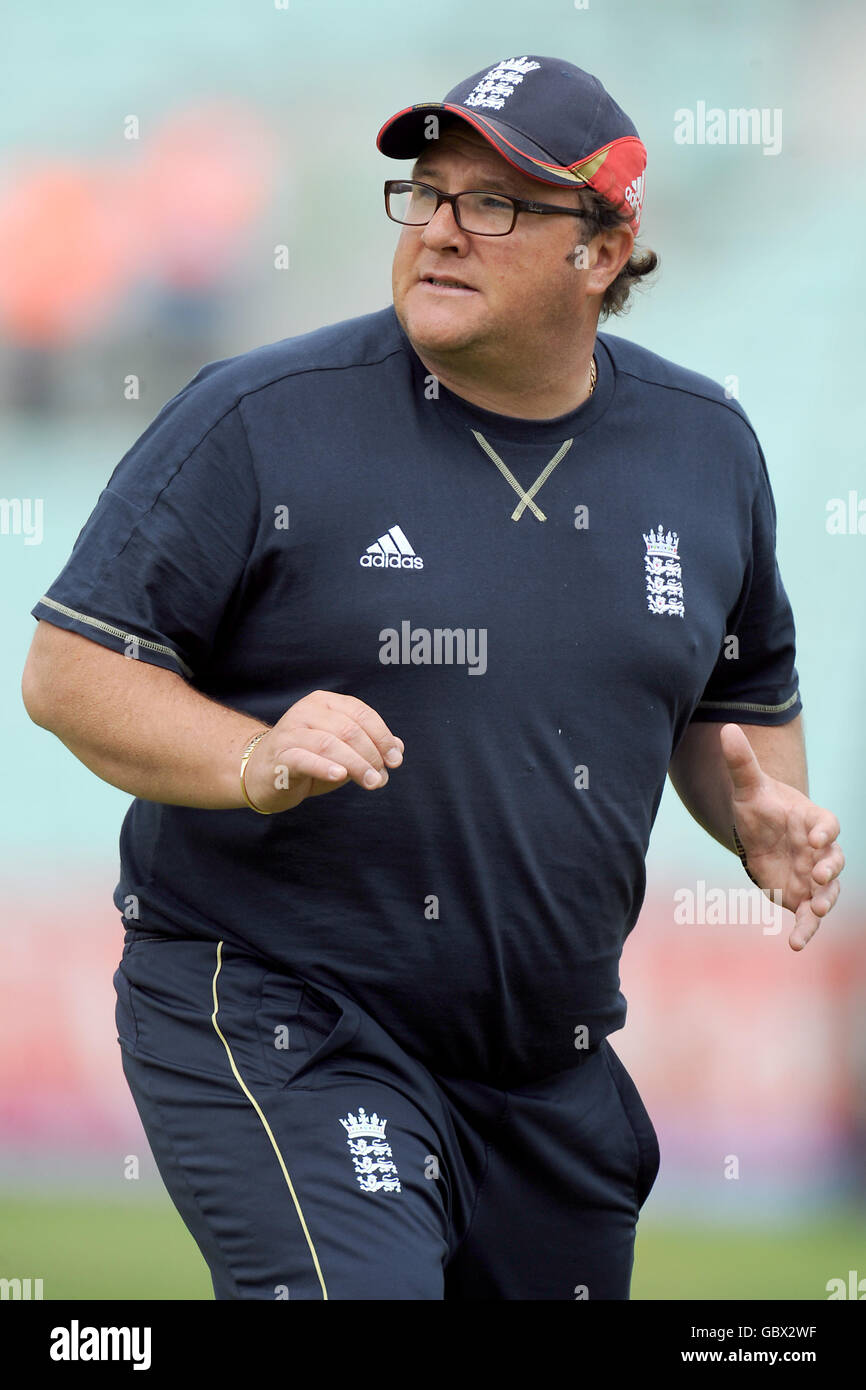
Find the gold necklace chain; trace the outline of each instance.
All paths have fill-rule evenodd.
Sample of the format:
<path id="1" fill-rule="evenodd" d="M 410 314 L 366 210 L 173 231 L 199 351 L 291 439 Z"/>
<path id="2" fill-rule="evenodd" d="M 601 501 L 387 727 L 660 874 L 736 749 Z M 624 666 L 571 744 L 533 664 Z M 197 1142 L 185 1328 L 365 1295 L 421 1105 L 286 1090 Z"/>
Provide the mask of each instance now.
<path id="1" fill-rule="evenodd" d="M 591 360 L 589 396 L 590 394 L 591 396 L 595 389 L 597 380 L 597 369 L 594 355 Z"/>

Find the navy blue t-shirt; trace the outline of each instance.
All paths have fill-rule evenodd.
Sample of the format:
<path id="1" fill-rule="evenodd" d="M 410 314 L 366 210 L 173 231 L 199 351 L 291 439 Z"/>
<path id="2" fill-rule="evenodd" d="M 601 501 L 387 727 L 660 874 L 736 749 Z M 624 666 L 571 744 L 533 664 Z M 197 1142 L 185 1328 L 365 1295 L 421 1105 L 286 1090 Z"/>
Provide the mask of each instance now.
<path id="1" fill-rule="evenodd" d="M 505 1084 L 554 1072 L 579 1061 L 575 1030 L 586 1025 L 592 1043 L 625 1023 L 617 963 L 645 895 L 645 854 L 673 750 L 692 719 L 781 725 L 799 714 L 793 619 L 775 560 L 775 510 L 763 454 L 742 408 L 715 383 L 614 335 L 597 336 L 598 387 L 576 411 L 549 421 L 515 419 L 469 405 L 426 372 L 390 307 L 208 365 L 166 406 L 117 466 L 64 567 L 33 615 L 181 674 L 204 694 L 270 724 L 316 688 L 358 696 L 405 742 L 404 764 L 374 793 L 350 784 L 279 815 L 193 809 L 135 799 L 122 825 L 118 910 L 135 895 L 141 929 L 229 942 L 356 1000 L 405 1048 L 439 1073 Z"/>

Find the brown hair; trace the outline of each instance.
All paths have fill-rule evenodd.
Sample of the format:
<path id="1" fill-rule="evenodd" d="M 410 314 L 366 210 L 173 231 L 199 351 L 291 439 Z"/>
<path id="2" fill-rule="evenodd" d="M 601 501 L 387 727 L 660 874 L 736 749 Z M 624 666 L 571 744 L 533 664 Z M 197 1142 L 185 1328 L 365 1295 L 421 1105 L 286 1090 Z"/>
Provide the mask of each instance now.
<path id="1" fill-rule="evenodd" d="M 634 250 L 629 260 L 608 287 L 603 297 L 599 320 L 604 322 L 611 314 L 618 315 L 627 313 L 629 296 L 634 286 L 658 267 L 659 259 L 658 254 L 649 249 Z M 588 216 L 583 221 L 590 227 L 588 241 L 599 233 L 617 226 L 631 224 L 631 211 L 624 203 L 616 205 L 591 188 L 581 188 L 578 193 L 580 206 Z"/>

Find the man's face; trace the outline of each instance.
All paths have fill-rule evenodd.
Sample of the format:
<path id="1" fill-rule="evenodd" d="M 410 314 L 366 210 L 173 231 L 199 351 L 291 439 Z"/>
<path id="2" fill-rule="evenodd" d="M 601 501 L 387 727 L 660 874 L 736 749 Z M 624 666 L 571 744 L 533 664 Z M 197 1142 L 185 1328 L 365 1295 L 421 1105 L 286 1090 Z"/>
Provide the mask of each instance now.
<path id="1" fill-rule="evenodd" d="M 395 310 L 406 333 L 420 351 L 454 360 L 464 357 L 501 357 L 531 353 L 543 342 L 547 353 L 562 333 L 572 340 L 581 316 L 587 309 L 587 281 L 574 265 L 574 249 L 582 243 L 587 222 L 571 216 L 553 217 L 520 213 L 510 235 L 498 237 L 472 235 L 458 228 L 450 205 L 442 204 L 427 226 L 402 228 L 393 263 L 392 279 Z M 417 160 L 411 176 L 448 193 L 480 188 L 570 208 L 580 206 L 577 190 L 542 184 L 512 166 L 470 127 L 464 124 L 445 130 Z M 468 285 L 466 290 L 439 288 L 424 281 L 426 276 L 454 277 Z"/>

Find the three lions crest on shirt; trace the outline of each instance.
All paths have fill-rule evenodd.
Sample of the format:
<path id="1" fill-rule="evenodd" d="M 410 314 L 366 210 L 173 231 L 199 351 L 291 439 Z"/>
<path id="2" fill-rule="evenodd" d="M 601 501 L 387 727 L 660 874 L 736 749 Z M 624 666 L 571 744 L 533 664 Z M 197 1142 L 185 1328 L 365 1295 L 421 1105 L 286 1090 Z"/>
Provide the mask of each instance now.
<path id="1" fill-rule="evenodd" d="M 657 532 L 642 533 L 646 545 L 645 568 L 648 609 L 651 613 L 684 617 L 684 598 L 681 565 L 678 552 L 679 538 L 678 534 L 669 530 L 665 533 L 660 523 Z"/>

